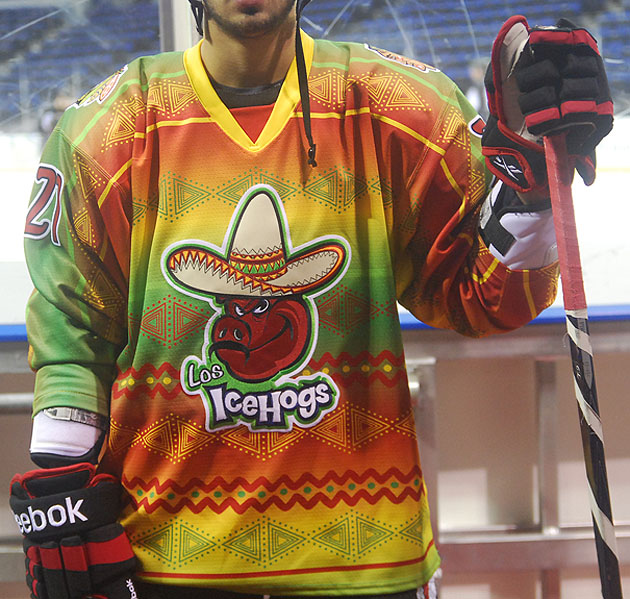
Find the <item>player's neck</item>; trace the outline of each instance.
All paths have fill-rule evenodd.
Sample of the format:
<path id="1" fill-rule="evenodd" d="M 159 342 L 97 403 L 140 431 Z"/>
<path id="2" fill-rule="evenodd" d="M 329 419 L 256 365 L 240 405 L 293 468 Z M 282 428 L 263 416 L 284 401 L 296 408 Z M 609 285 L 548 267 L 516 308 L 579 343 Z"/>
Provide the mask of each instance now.
<path id="1" fill-rule="evenodd" d="M 271 33 L 253 38 L 235 38 L 220 30 L 211 26 L 209 33 L 203 41 L 201 51 L 203 62 L 208 72 L 215 81 L 227 86 L 244 88 L 270 84 L 284 78 L 295 55 L 295 23 L 287 22 L 283 27 Z"/>

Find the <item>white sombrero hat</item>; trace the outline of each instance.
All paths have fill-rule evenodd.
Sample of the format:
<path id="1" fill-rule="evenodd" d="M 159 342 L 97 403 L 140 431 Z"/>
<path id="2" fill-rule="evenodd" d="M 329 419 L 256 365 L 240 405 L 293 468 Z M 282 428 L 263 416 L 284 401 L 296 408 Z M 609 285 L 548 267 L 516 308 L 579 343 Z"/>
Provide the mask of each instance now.
<path id="1" fill-rule="evenodd" d="M 346 256 L 346 249 L 339 241 L 332 239 L 318 240 L 300 247 L 296 252 L 287 255 L 287 245 L 283 231 L 288 231 L 273 192 L 258 187 L 243 203 L 236 219 L 226 235 L 226 255 L 219 252 L 213 247 L 196 244 L 185 244 L 171 251 L 166 260 L 166 269 L 175 282 L 188 289 L 207 295 L 270 296 L 281 296 L 293 294 L 307 294 L 328 284 L 341 272 Z"/>

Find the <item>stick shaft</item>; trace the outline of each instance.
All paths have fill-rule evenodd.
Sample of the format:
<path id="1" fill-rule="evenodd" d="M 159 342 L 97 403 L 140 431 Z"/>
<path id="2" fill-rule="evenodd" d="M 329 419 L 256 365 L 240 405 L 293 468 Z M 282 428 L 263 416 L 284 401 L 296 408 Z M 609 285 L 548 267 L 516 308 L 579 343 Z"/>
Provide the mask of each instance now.
<path id="1" fill-rule="evenodd" d="M 603 439 L 595 381 L 594 367 L 588 327 L 587 310 L 571 190 L 572 170 L 568 160 L 565 136 L 561 134 L 544 138 L 545 151 L 557 243 L 564 304 L 567 322 L 576 395 L 579 409 L 580 425 L 585 464 L 590 494 L 590 499 L 603 599 L 622 599 L 622 593 L 617 548 L 613 524 Z"/>

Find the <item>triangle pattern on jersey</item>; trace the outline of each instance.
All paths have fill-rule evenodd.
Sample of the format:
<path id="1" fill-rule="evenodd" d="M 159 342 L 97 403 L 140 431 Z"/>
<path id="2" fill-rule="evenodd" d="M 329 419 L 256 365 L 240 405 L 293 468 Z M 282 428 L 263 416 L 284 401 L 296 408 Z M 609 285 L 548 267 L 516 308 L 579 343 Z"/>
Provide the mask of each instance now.
<path id="1" fill-rule="evenodd" d="M 123 110 L 135 121 L 135 120 L 139 114 L 144 112 L 146 108 L 144 101 L 138 95 L 133 95 L 125 101 L 122 105 Z"/>
<path id="2" fill-rule="evenodd" d="M 331 72 L 309 78 L 309 94 L 311 95 L 323 103 L 328 104 L 332 103 L 332 74 Z"/>
<path id="3" fill-rule="evenodd" d="M 297 191 L 296 187 L 289 185 L 289 184 L 271 176 L 266 173 L 262 172 L 260 174 L 260 182 L 268 185 L 278 192 L 279 197 L 285 202 L 293 197 Z"/>
<path id="4" fill-rule="evenodd" d="M 187 211 L 198 203 L 208 200 L 210 196 L 206 190 L 181 179 L 173 177 L 172 181 L 174 210 L 175 215 L 179 215 Z"/>
<path id="5" fill-rule="evenodd" d="M 216 546 L 216 543 L 203 536 L 194 530 L 193 527 L 181 523 L 179 530 L 179 535 L 180 539 L 179 546 L 179 559 L 180 563 L 200 555 Z"/>
<path id="6" fill-rule="evenodd" d="M 167 88 L 170 102 L 171 110 L 174 114 L 182 108 L 196 98 L 193 88 L 189 84 L 175 83 L 169 83 Z"/>
<path id="7" fill-rule="evenodd" d="M 334 170 L 316 179 L 311 183 L 305 186 L 305 191 L 312 196 L 318 201 L 333 207 L 337 207 L 337 200 L 339 193 L 339 178 L 337 170 Z"/>
<path id="8" fill-rule="evenodd" d="M 90 159 L 83 154 L 77 151 L 73 153 L 73 159 L 79 183 L 83 197 L 87 198 L 96 193 L 102 187 L 103 181 L 103 177 L 99 167 Z"/>
<path id="9" fill-rule="evenodd" d="M 223 442 L 227 442 L 247 451 L 260 456 L 262 453 L 262 435 L 259 433 L 253 433 L 245 426 L 240 426 L 235 428 L 229 429 L 221 433 L 220 437 Z"/>
<path id="10" fill-rule="evenodd" d="M 486 188 L 485 181 L 485 176 L 483 171 L 474 169 L 470 171 L 469 181 L 470 180 L 469 188 L 469 192 L 471 200 L 481 197 L 484 193 Z"/>
<path id="11" fill-rule="evenodd" d="M 124 142 L 133 139 L 135 134 L 135 123 L 126 113 L 121 110 L 116 110 L 113 115 L 111 124 L 106 134 L 105 143 L 107 145 Z"/>
<path id="12" fill-rule="evenodd" d="M 366 182 L 362 179 L 354 176 L 354 174 L 348 171 L 344 171 L 340 174 L 340 178 L 343 183 L 344 184 L 339 186 L 343 188 L 343 202 L 342 206 L 346 208 L 354 204 L 356 200 L 367 192 L 368 187 Z"/>
<path id="13" fill-rule="evenodd" d="M 271 431 L 266 433 L 268 449 L 270 453 L 279 451 L 280 450 L 296 443 L 306 434 L 306 430 L 299 428 L 295 428 L 289 431 Z"/>
<path id="14" fill-rule="evenodd" d="M 214 435 L 201 430 L 191 424 L 178 420 L 177 423 L 177 436 L 178 442 L 177 457 L 180 458 L 189 455 L 205 445 L 214 441 Z"/>
<path id="15" fill-rule="evenodd" d="M 352 437 L 352 441 L 353 445 L 360 445 L 388 430 L 391 427 L 377 418 L 355 408 L 351 410 L 352 427 L 351 425 Z"/>
<path id="16" fill-rule="evenodd" d="M 142 201 L 143 200 L 132 199 L 132 220 L 133 224 L 140 220 L 146 214 L 148 210 L 148 206 L 146 202 Z"/>
<path id="17" fill-rule="evenodd" d="M 365 322 L 369 317 L 378 312 L 378 309 L 373 309 L 368 301 L 350 292 L 345 293 L 346 320 L 349 331 L 353 329 L 360 324 Z"/>
<path id="18" fill-rule="evenodd" d="M 347 421 L 347 410 L 343 409 L 327 414 L 322 421 L 315 426 L 309 429 L 310 434 L 325 440 L 344 449 L 348 448 Z"/>
<path id="19" fill-rule="evenodd" d="M 320 323 L 322 323 L 336 330 L 340 331 L 340 324 L 342 321 L 341 315 L 342 303 L 341 297 L 339 292 L 332 292 L 318 301 L 318 311 Z"/>
<path id="20" fill-rule="evenodd" d="M 347 89 L 353 84 L 347 81 L 346 77 L 335 71 L 333 85 L 331 101 L 334 105 L 345 104 L 346 99 L 347 95 Z"/>
<path id="21" fill-rule="evenodd" d="M 392 75 L 383 75 L 379 76 L 373 75 L 369 77 L 367 86 L 368 94 L 376 105 L 381 105 L 390 86 L 392 81 Z"/>
<path id="22" fill-rule="evenodd" d="M 169 525 L 145 537 L 135 540 L 135 543 L 143 547 L 156 554 L 161 558 L 171 561 L 173 554 L 173 530 L 171 525 Z"/>
<path id="23" fill-rule="evenodd" d="M 169 211 L 171 208 L 171 203 L 169 198 L 172 198 L 173 194 L 171 187 L 171 181 L 170 177 L 162 176 L 159 181 L 159 197 L 165 198 L 166 201 L 158 202 L 157 207 L 158 213 L 160 216 L 169 217 Z"/>
<path id="24" fill-rule="evenodd" d="M 206 324 L 208 320 L 208 316 L 203 312 L 198 311 L 189 306 L 185 306 L 175 301 L 173 304 L 173 339 L 177 341 Z"/>
<path id="25" fill-rule="evenodd" d="M 162 423 L 159 423 L 141 434 L 142 441 L 145 446 L 150 449 L 171 458 L 175 457 L 172 426 L 171 428 L 171 422 L 167 421 Z"/>
<path id="26" fill-rule="evenodd" d="M 404 80 L 400 79 L 394 85 L 394 87 L 390 95 L 387 100 L 386 105 L 389 108 L 409 107 L 420 108 L 424 108 L 425 104 L 413 88 Z"/>
<path id="27" fill-rule="evenodd" d="M 418 543 L 423 543 L 423 532 L 422 519 L 419 515 L 412 523 L 398 532 L 403 535 Z"/>
<path id="28" fill-rule="evenodd" d="M 369 186 L 370 191 L 371 190 L 376 194 L 380 195 L 382 199 L 382 205 L 385 207 L 390 207 L 393 203 L 393 189 L 390 183 L 384 180 L 377 177 L 373 181 Z"/>
<path id="29" fill-rule="evenodd" d="M 94 232 L 87 209 L 83 209 L 75 215 L 73 219 L 73 225 L 79 239 L 86 245 L 88 245 L 97 250 Z"/>
<path id="30" fill-rule="evenodd" d="M 86 290 L 83 295 L 89 302 L 107 313 L 113 313 L 116 307 L 120 305 L 121 301 L 120 295 L 118 289 L 114 286 L 106 275 L 102 271 L 98 270 L 93 275 L 87 282 Z M 108 309 L 114 308 L 113 311 Z"/>
<path id="31" fill-rule="evenodd" d="M 415 422 L 412 411 L 410 411 L 395 424 L 395 428 L 400 430 L 410 435 L 415 436 L 416 434 Z"/>
<path id="32" fill-rule="evenodd" d="M 398 308 L 396 302 L 397 301 L 391 301 L 383 308 L 388 316 L 395 317 L 399 316 L 398 315 Z"/>
<path id="33" fill-rule="evenodd" d="M 138 432 L 132 429 L 125 428 L 113 421 L 111 421 L 108 442 L 108 449 L 114 454 L 131 446 L 140 436 Z"/>
<path id="34" fill-rule="evenodd" d="M 348 556 L 351 554 L 351 536 L 350 532 L 349 517 L 340 522 L 329 526 L 312 537 L 312 540 L 335 550 Z"/>
<path id="35" fill-rule="evenodd" d="M 443 141 L 452 141 L 461 147 L 468 147 L 468 132 L 467 125 L 459 113 L 453 108 L 447 114 L 444 121 L 444 126 L 441 132 L 441 137 Z"/>
<path id="36" fill-rule="evenodd" d="M 167 323 L 168 315 L 167 311 L 168 307 L 166 302 L 161 302 L 156 307 L 152 308 L 143 314 L 140 326 L 141 330 L 153 337 L 157 338 L 166 343 L 167 337 Z"/>
<path id="37" fill-rule="evenodd" d="M 166 103 L 165 101 L 162 87 L 158 85 L 153 85 L 149 87 L 147 94 L 147 108 L 152 108 L 156 109 L 161 112 L 166 112 Z"/>
<path id="38" fill-rule="evenodd" d="M 216 192 L 218 197 L 229 204 L 237 204 L 247 190 L 251 188 L 254 183 L 252 175 L 248 175 L 228 185 L 222 189 Z"/>
<path id="39" fill-rule="evenodd" d="M 363 553 L 376 545 L 392 537 L 393 535 L 392 531 L 377 525 L 361 517 L 357 517 L 356 522 L 357 542 L 358 552 Z"/>
<path id="40" fill-rule="evenodd" d="M 260 562 L 262 558 L 261 527 L 260 522 L 224 542 L 223 546 L 235 552 Z"/>
<path id="41" fill-rule="evenodd" d="M 276 559 L 301 544 L 305 541 L 305 537 L 287 529 L 279 526 L 270 522 L 268 528 L 268 536 L 269 554 L 271 559 Z"/>

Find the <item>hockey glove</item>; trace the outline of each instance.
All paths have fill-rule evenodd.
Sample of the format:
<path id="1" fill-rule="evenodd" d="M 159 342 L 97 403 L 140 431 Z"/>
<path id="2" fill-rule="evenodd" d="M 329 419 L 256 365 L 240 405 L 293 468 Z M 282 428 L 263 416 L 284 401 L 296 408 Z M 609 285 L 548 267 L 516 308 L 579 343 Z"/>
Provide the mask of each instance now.
<path id="1" fill-rule="evenodd" d="M 483 150 L 488 168 L 501 179 L 518 191 L 545 190 L 548 184 L 541 137 L 566 130 L 569 155 L 587 185 L 591 184 L 595 177 L 595 147 L 612 128 L 613 107 L 603 62 L 594 39 L 588 32 L 561 18 L 555 27 L 538 27 L 530 29 L 524 16 L 515 16 L 506 21 L 493 45 L 492 58 L 485 78 L 490 114 L 482 140 Z"/>
<path id="2" fill-rule="evenodd" d="M 16 474 L 11 481 L 10 504 L 20 531 L 24 536 L 27 575 L 26 579 L 33 599 L 81 599 L 88 596 L 105 599 L 129 599 L 136 598 L 132 577 L 134 573 L 136 560 L 122 526 L 117 522 L 120 500 L 120 485 L 114 477 L 106 474 L 96 474 L 95 466 L 87 462 L 75 465 L 45 470 L 34 470 L 22 475 Z"/>

